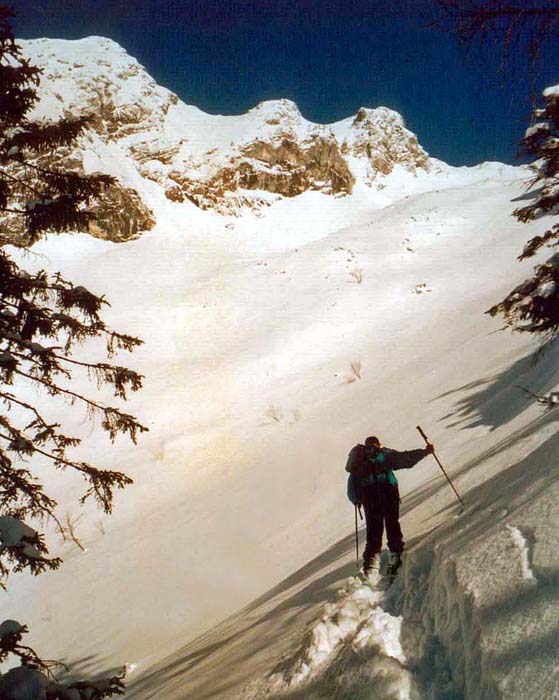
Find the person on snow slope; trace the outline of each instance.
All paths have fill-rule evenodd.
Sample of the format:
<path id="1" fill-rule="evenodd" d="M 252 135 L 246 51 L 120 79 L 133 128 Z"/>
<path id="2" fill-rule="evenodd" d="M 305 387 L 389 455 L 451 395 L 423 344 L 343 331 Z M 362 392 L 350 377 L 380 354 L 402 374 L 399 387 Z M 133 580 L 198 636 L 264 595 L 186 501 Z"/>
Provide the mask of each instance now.
<path id="1" fill-rule="evenodd" d="M 360 444 L 353 447 L 349 454 L 345 470 L 349 473 L 347 489 L 349 500 L 359 508 L 363 506 L 366 523 L 366 544 L 363 556 L 363 572 L 366 576 L 380 568 L 380 556 L 384 528 L 386 528 L 387 542 L 390 553 L 388 574 L 394 576 L 399 569 L 404 548 L 404 542 L 399 520 L 399 511 L 400 499 L 397 480 L 394 471 L 411 468 L 428 455 L 434 453 L 434 447 L 429 442 L 425 448 L 407 451 L 398 451 L 383 447 L 377 437 L 371 436 L 366 438 L 364 445 Z"/>

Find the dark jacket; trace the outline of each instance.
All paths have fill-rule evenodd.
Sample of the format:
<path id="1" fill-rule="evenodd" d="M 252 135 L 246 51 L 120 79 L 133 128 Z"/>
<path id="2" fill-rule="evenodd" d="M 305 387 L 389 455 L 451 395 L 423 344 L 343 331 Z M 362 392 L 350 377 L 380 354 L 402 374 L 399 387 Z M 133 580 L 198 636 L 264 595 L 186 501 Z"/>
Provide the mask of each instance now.
<path id="1" fill-rule="evenodd" d="M 397 481 L 394 471 L 411 468 L 430 453 L 424 448 L 406 451 L 398 451 L 383 447 L 374 455 L 368 454 L 364 445 L 358 444 L 350 451 L 346 465 L 346 469 L 349 473 L 347 488 L 347 494 L 350 501 L 355 504 L 361 502 L 360 492 L 364 489 L 373 488 L 379 484 L 386 484 L 397 486 Z"/>

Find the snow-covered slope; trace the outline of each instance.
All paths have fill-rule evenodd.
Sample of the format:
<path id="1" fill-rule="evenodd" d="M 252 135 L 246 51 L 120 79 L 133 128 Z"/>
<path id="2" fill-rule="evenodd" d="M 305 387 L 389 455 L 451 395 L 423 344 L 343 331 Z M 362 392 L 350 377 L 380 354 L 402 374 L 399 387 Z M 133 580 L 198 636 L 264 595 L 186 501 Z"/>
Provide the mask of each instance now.
<path id="1" fill-rule="evenodd" d="M 335 593 L 328 588 L 349 574 L 349 543 L 331 547 L 351 531 L 353 512 L 345 498 L 344 460 L 352 444 L 374 432 L 387 444 L 405 449 L 419 445 L 418 422 L 436 442 L 469 505 L 461 525 L 442 525 L 450 502 L 436 466 L 427 461 L 400 479 L 406 505 L 405 530 L 410 541 L 438 525 L 443 537 L 417 545 L 405 566 L 406 588 L 383 607 L 374 621 L 359 602 L 358 620 L 347 639 L 365 623 L 397 630 L 386 616 L 403 614 L 402 630 L 420 617 L 422 636 L 414 650 L 429 659 L 429 642 L 440 644 L 444 674 L 464 632 L 472 649 L 486 624 L 474 617 L 494 590 L 496 607 L 509 595 L 486 581 L 501 578 L 505 559 L 491 556 L 493 537 L 511 552 L 520 587 L 528 569 L 539 578 L 530 553 L 527 567 L 518 543 L 540 533 L 507 514 L 487 520 L 496 494 L 478 485 L 528 456 L 548 435 L 537 431 L 520 444 L 511 437 L 537 416 L 514 384 L 542 393 L 557 381 L 552 368 L 530 374 L 526 357 L 533 348 L 529 341 L 496 332 L 500 323 L 482 314 L 530 269 L 514 260 L 535 225 L 520 225 L 509 216 L 524 188 L 525 172 L 499 164 L 453 169 L 433 159 L 412 166 L 399 156 L 424 157 L 398 117 L 376 109 L 327 128 L 305 122 L 291 102 L 264 104 L 242 117 L 210 117 L 177 101 L 110 41 L 95 38 L 77 42 L 29 41 L 26 49 L 49 67 L 44 79 L 45 101 L 37 113 L 53 115 L 65 105 L 108 106 L 97 129 L 82 143 L 84 168 L 108 170 L 137 192 L 154 213 L 157 225 L 139 238 L 119 244 L 82 235 L 52 236 L 34 246 L 31 254 L 13 251 L 30 267 L 49 266 L 109 297 L 108 322 L 147 341 L 130 363 L 146 376 L 146 387 L 127 407 L 151 428 L 138 447 L 104 445 L 95 433 L 86 442 L 83 453 L 98 463 L 123 467 L 135 480 L 109 520 L 92 513 L 79 529 L 86 553 L 62 544 L 65 567 L 36 579 L 15 575 L 1 612 L 30 625 L 29 643 L 47 658 L 64 658 L 79 670 L 97 670 L 128 663 L 137 698 L 230 697 L 251 679 L 262 694 L 273 692 L 261 673 L 275 665 L 278 649 L 288 651 L 317 607 Z M 273 151 L 282 130 L 289 130 L 299 154 L 280 176 L 295 177 L 299 155 L 313 139 L 334 140 L 354 182 L 338 197 L 304 165 L 310 186 L 297 196 L 261 190 L 234 189 L 234 210 L 220 206 L 229 196 L 204 190 L 205 202 L 169 197 L 169 179 L 177 167 L 190 178 L 200 162 L 198 183 L 208 183 L 249 144 L 264 143 Z M 391 123 L 391 172 L 376 168 L 364 144 Z M 181 654 L 178 648 L 277 584 L 266 600 Z M 483 698 L 464 679 L 478 656 L 463 654 L 469 665 L 448 683 L 448 697 Z M 64 509 L 78 516 L 75 499 L 81 485 L 52 476 Z M 408 632 L 384 656 L 421 665 L 406 647 Z M 476 623 L 472 629 L 448 623 L 465 599 Z M 281 580 L 325 551 L 296 581 L 299 590 Z M 487 641 L 488 653 L 516 643 L 507 631 L 497 642 Z M 372 599 L 351 584 L 345 595 Z M 251 618 L 255 623 L 248 641 L 241 630 Z M 438 596 L 444 578 L 449 613 Z M 522 499 L 525 485 L 520 478 L 514 498 Z M 534 514 L 545 503 L 533 492 Z M 517 589 L 509 566 L 506 584 Z M 439 560 L 449 556 L 448 577 Z M 292 697 L 313 697 L 304 688 Z M 159 661 L 153 676 L 146 669 Z"/>
<path id="2" fill-rule="evenodd" d="M 558 479 L 555 472 L 559 446 L 554 417 L 531 414 L 492 446 L 461 466 L 459 482 L 467 507 L 462 511 L 442 478 L 431 482 L 403 501 L 405 531 L 413 534 L 400 578 L 387 592 L 385 579 L 364 582 L 355 577 L 354 542 L 351 535 L 339 541 L 257 601 L 193 643 L 181 649 L 132 682 L 129 698 L 146 698 L 157 689 L 165 698 L 200 697 L 233 700 L 318 700 L 366 698 L 397 700 L 464 698 L 471 700 L 540 698 L 552 700 L 559 695 L 557 629 L 557 559 Z M 487 390 L 487 400 L 496 400 L 499 391 Z"/>
<path id="3" fill-rule="evenodd" d="M 522 700 L 533 695 L 546 700 L 558 697 L 556 626 L 558 483 L 556 468 L 559 445 L 554 415 L 530 411 L 502 433 L 492 446 L 461 466 L 458 483 L 467 505 L 462 512 L 446 483 L 437 478 L 403 500 L 405 530 L 412 534 L 400 579 L 386 592 L 383 578 L 364 583 L 355 577 L 354 542 L 351 535 L 341 540 L 248 607 L 196 641 L 173 654 L 132 683 L 130 698 L 146 698 L 156 689 L 167 698 L 198 697 L 250 700 L 269 698 L 317 700 L 364 698 L 387 700 L 463 698 L 481 700 L 496 698 Z M 487 404 L 495 403 L 501 393 L 496 385 L 485 391 Z"/>

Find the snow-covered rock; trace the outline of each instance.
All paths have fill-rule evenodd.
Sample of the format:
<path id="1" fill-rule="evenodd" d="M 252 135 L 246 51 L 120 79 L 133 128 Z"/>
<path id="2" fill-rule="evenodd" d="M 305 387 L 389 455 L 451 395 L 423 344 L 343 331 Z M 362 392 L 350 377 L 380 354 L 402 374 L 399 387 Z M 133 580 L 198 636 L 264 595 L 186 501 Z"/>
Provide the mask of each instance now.
<path id="1" fill-rule="evenodd" d="M 38 536 L 35 530 L 18 519 L 8 516 L 0 516 L 0 547 L 8 547 L 24 546 L 26 540 L 33 540 Z"/>
<path id="2" fill-rule="evenodd" d="M 46 700 L 47 696 L 47 690 L 54 685 L 43 673 L 35 669 L 20 666 L 12 669 L 0 677 L 0 697 L 4 700 Z"/>
<path id="3" fill-rule="evenodd" d="M 343 153 L 368 162 L 368 179 L 373 180 L 380 175 L 389 175 L 396 165 L 401 165 L 413 172 L 419 169 L 430 170 L 429 156 L 419 144 L 416 136 L 406 128 L 402 116 L 389 108 L 380 107 L 375 109 L 361 108 L 355 116 L 332 125 L 332 129 L 341 142 Z"/>
<path id="4" fill-rule="evenodd" d="M 76 41 L 40 39 L 22 42 L 25 54 L 36 64 L 44 68 L 39 101 L 32 116 L 54 120 L 66 114 L 92 114 L 91 130 L 71 156 L 75 168 L 88 170 L 96 161 L 96 168 L 117 177 L 122 186 L 110 197 L 116 208 L 132 217 L 135 222 L 130 232 L 120 219 L 93 229 L 93 234 L 124 240 L 152 226 L 151 216 L 135 197 L 143 179 L 157 183 L 169 200 L 179 203 L 190 202 L 201 208 L 239 215 L 246 208 L 257 210 L 284 197 L 292 197 L 311 190 L 333 195 L 350 194 L 357 179 L 370 184 L 400 165 L 412 172 L 429 169 L 429 158 L 412 133 L 407 130 L 400 114 L 385 108 L 361 108 L 355 116 L 332 125 L 321 125 L 306 121 L 293 101 L 285 99 L 263 102 L 241 116 L 209 115 L 181 102 L 175 94 L 156 84 L 143 67 L 115 42 L 99 37 L 90 37 Z"/>

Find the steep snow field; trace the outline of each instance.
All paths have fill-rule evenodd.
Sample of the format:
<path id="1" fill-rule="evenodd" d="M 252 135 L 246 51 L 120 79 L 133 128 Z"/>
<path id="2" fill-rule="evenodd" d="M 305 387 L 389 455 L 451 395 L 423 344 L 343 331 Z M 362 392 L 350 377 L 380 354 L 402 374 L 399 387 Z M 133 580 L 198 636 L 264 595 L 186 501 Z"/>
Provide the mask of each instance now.
<path id="1" fill-rule="evenodd" d="M 431 533 L 412 538 L 401 577 L 386 594 L 383 582 L 362 583 L 354 577 L 353 540 L 351 535 L 335 544 L 256 602 L 192 644 L 183 648 L 131 685 L 131 698 L 150 697 L 155 688 L 167 698 L 193 697 L 244 700 L 275 698 L 297 700 L 372 698 L 382 700 L 524 698 L 533 696 L 550 700 L 558 697 L 557 650 L 557 486 L 556 466 L 559 444 L 554 426 L 539 416 L 463 466 L 462 475 L 481 481 L 474 489 L 463 488 L 468 506 L 462 515 L 446 494 L 444 485 L 429 483 L 404 501 L 404 525 L 408 534 L 430 527 Z"/>
<path id="2" fill-rule="evenodd" d="M 397 167 L 374 188 L 358 180 L 350 197 L 333 197 L 312 191 L 233 218 L 168 200 L 160 183 L 143 178 L 118 143 L 90 140 L 83 157 L 86 170 L 102 169 L 120 176 L 157 214 L 155 229 L 123 245 L 76 235 L 50 236 L 27 253 L 11 250 L 27 268 L 49 267 L 109 298 L 106 319 L 118 329 L 143 337 L 146 344 L 125 361 L 146 375 L 145 387 L 126 407 L 151 428 L 135 448 L 122 439 L 112 448 L 78 411 L 63 407 L 53 412 L 84 436 L 83 458 L 130 473 L 136 483 L 118 496 L 114 515 L 107 519 L 88 506 L 77 530 L 86 552 L 49 536 L 53 551 L 66 559 L 62 570 L 35 578 L 16 574 L 2 603 L 2 614 L 30 626 L 29 642 L 43 657 L 64 659 L 76 673 L 94 673 L 127 665 L 131 698 L 252 700 L 257 698 L 512 699 L 559 697 L 557 621 L 557 483 L 554 471 L 559 446 L 553 417 L 527 401 L 519 385 L 541 395 L 558 384 L 556 353 L 550 352 L 535 370 L 529 367 L 534 342 L 505 332 L 483 312 L 526 276 L 532 265 L 515 262 L 524 243 L 542 224 L 519 225 L 510 215 L 525 190 L 526 171 L 494 163 L 455 169 L 432 159 L 430 171 L 412 173 Z M 460 516 L 452 493 L 432 458 L 400 477 L 408 552 L 400 581 L 387 592 L 354 579 L 353 509 L 345 498 L 345 460 L 350 447 L 370 433 L 403 450 L 422 445 L 416 424 L 428 433 L 467 504 Z M 77 518 L 82 484 L 64 474 L 44 472 L 65 511 Z M 123 59 L 131 88 L 146 91 L 155 104 L 169 99 L 169 92 L 144 82 L 138 68 Z M 212 118 L 217 143 L 256 120 L 257 109 L 247 121 Z M 50 77 L 63 82 L 71 51 Z M 46 114 L 61 100 L 47 91 Z M 208 116 L 188 107 L 194 124 Z"/>
<path id="3" fill-rule="evenodd" d="M 81 237 L 60 236 L 35 245 L 27 265 L 51 265 L 110 297 L 109 321 L 147 340 L 131 363 L 146 374 L 146 388 L 128 407 L 151 427 L 138 449 L 119 442 L 115 457 L 95 432 L 88 448 L 99 462 L 123 466 L 137 481 L 118 501 L 115 516 L 105 520 L 94 514 L 80 532 L 88 552 L 67 549 L 63 570 L 34 580 L 14 576 L 4 608 L 31 626 L 30 642 L 46 656 L 66 659 L 91 670 L 129 664 L 131 683 L 151 665 L 264 592 L 321 552 L 331 571 L 326 583 L 318 566 L 297 595 L 296 617 L 267 631 L 280 646 L 301 632 L 299 624 L 314 613 L 313 602 L 331 597 L 330 581 L 339 581 L 351 571 L 352 542 L 327 551 L 351 530 L 353 511 L 345 499 L 344 461 L 351 445 L 373 431 L 387 444 L 406 449 L 421 444 L 414 427 L 420 422 L 437 445 L 467 502 L 468 510 L 457 521 L 451 520 L 452 495 L 434 464 L 427 460 L 401 478 L 409 540 L 437 526 L 434 534 L 411 551 L 403 576 L 410 579 L 396 605 L 406 624 L 421 619 L 419 639 L 408 631 L 406 657 L 420 665 L 437 639 L 444 671 L 458 674 L 449 684 L 475 688 L 499 674 L 499 663 L 486 660 L 494 653 L 515 655 L 535 623 L 556 619 L 545 591 L 552 595 L 557 551 L 547 527 L 557 502 L 551 489 L 532 502 L 551 478 L 541 458 L 531 465 L 530 454 L 537 447 L 545 456 L 553 432 L 514 384 L 542 393 L 556 383 L 551 360 L 529 372 L 529 343 L 498 330 L 499 324 L 482 313 L 528 270 L 513 260 L 530 230 L 510 220 L 511 200 L 522 192 L 522 174 L 509 170 L 499 179 L 497 166 L 486 166 L 461 186 L 459 172 L 450 187 L 414 194 L 381 209 L 371 208 L 362 222 L 342 229 L 319 216 L 314 194 L 283 202 L 285 222 L 306 220 L 314 232 L 309 243 L 267 251 L 263 240 L 272 227 L 281 236 L 281 220 L 273 207 L 259 234 L 252 221 L 233 232 L 193 210 L 186 228 L 171 203 L 161 210 L 158 228 L 135 242 L 117 245 Z M 196 697 L 230 697 L 212 689 L 230 683 L 240 671 L 231 674 L 178 674 L 164 697 L 189 697 L 188 684 L 196 686 Z M 247 624 L 243 615 L 225 638 L 217 631 L 219 653 L 242 652 L 243 667 L 263 671 L 250 645 L 229 645 Z M 212 668 L 212 644 L 195 646 L 195 661 Z M 261 653 L 269 664 L 277 649 L 272 645 Z M 496 663 L 494 672 L 480 671 L 480 654 L 484 663 Z M 494 622 L 477 619 L 488 606 Z M 361 283 L 349 273 L 362 270 Z M 251 641 L 262 648 L 260 632 Z M 272 604 L 269 620 L 279 614 Z"/>

